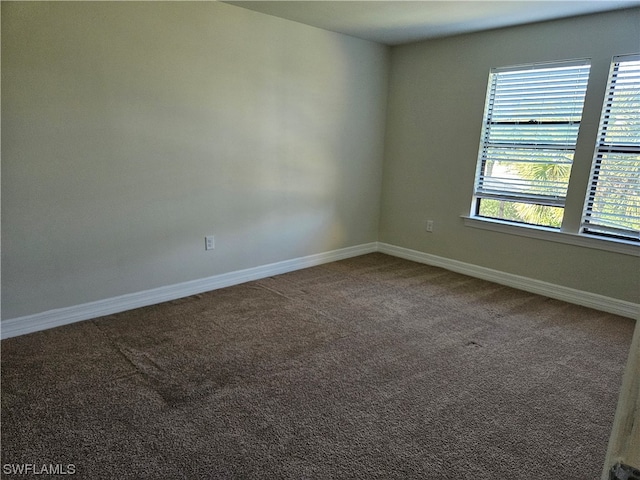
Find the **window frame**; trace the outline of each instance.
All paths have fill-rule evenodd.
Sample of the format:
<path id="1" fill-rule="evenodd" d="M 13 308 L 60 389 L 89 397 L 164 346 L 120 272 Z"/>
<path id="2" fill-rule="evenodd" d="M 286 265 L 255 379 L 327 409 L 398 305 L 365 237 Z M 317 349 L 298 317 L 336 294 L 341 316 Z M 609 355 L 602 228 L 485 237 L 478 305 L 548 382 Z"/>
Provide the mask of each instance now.
<path id="1" fill-rule="evenodd" d="M 597 222 L 599 216 L 607 214 L 592 209 L 599 188 L 607 188 L 600 183 L 600 176 L 605 184 L 608 179 L 606 172 L 605 157 L 610 154 L 640 156 L 640 141 L 627 143 L 617 140 L 615 136 L 610 140 L 606 139 L 611 125 L 615 125 L 615 121 L 611 124 L 611 118 L 625 113 L 614 107 L 618 84 L 620 80 L 619 70 L 622 63 L 630 61 L 635 63 L 640 61 L 640 53 L 634 54 L 614 56 L 610 65 L 605 94 L 599 121 L 597 138 L 595 144 L 589 180 L 589 187 L 585 196 L 580 229 L 580 233 L 585 235 L 618 239 L 628 239 L 633 242 L 640 243 L 640 232 L 635 233 L 636 238 L 630 239 L 634 231 L 620 228 L 620 224 L 608 227 Z M 637 132 L 640 136 L 640 124 L 636 126 Z M 637 86 L 640 91 L 640 78 Z M 636 74 L 640 75 L 639 67 Z"/>
<path id="2" fill-rule="evenodd" d="M 497 165 L 501 163 L 541 165 L 545 164 L 566 165 L 571 170 L 577 145 L 591 67 L 590 58 L 576 59 L 491 68 L 486 93 L 481 136 L 477 161 L 471 212 L 474 217 L 498 220 L 537 227 L 545 225 L 480 215 L 482 200 L 495 200 L 525 204 L 546 208 L 564 208 L 570 178 L 561 184 L 553 179 L 536 179 L 497 177 L 487 172 L 489 164 Z M 549 111 L 549 98 L 559 97 L 564 101 L 565 106 Z M 505 125 L 513 127 L 512 134 L 499 133 Z M 568 155 L 572 158 L 568 161 L 561 158 Z M 523 136 L 516 140 L 514 132 Z M 521 77 L 532 77 L 524 82 Z M 550 71 L 548 78 L 543 74 Z"/>

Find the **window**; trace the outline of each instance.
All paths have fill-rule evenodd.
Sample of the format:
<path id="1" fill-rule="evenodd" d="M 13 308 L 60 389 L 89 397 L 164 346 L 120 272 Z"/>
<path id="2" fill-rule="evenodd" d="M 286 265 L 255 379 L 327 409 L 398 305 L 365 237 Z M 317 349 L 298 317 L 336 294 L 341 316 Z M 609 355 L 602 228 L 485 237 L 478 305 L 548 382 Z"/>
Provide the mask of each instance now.
<path id="1" fill-rule="evenodd" d="M 485 107 L 483 129 L 476 174 L 473 211 L 474 215 L 521 223 L 557 228 L 562 224 L 565 201 L 587 86 L 590 67 L 588 60 L 574 61 L 493 69 L 490 74 L 488 92 Z"/>
<path id="2" fill-rule="evenodd" d="M 471 215 L 465 218 L 465 224 L 475 227 L 635 255 L 640 252 L 640 108 L 640 53 L 613 57 L 607 83 L 599 93 L 604 95 L 597 136 L 592 112 L 588 122 L 592 128 L 580 130 L 591 66 L 589 59 L 491 69 L 490 73 L 474 187 Z M 588 111 L 593 112 L 599 105 L 591 103 Z M 572 168 L 578 168 L 574 179 L 570 176 Z M 579 158 L 573 159 L 579 142 Z M 593 91 L 590 98 L 597 99 L 598 92 Z"/>
<path id="3" fill-rule="evenodd" d="M 600 123 L 590 181 L 581 225 L 583 233 L 639 241 L 640 237 L 640 55 L 614 57 L 611 67 Z"/>

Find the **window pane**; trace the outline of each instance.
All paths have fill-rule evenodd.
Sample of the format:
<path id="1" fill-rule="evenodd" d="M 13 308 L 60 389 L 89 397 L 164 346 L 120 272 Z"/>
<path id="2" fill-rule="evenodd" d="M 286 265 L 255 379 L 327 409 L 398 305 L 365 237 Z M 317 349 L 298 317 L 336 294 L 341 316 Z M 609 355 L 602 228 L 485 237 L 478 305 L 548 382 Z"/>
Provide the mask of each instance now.
<path id="1" fill-rule="evenodd" d="M 484 171 L 477 191 L 485 193 L 501 193 L 508 192 L 512 195 L 517 196 L 531 197 L 535 195 L 549 197 L 549 201 L 553 203 L 555 199 L 565 198 L 573 156 L 573 152 L 534 149 L 514 148 L 488 148 Z M 540 198 L 539 202 L 544 203 L 544 199 Z"/>
<path id="2" fill-rule="evenodd" d="M 635 155 L 631 154 L 602 154 L 598 161 L 597 176 L 596 180 L 597 188 L 594 188 L 591 203 L 590 221 L 601 226 L 599 230 L 594 227 L 594 231 L 606 232 L 607 228 L 618 229 L 640 232 L 640 154 Z"/>
<path id="3" fill-rule="evenodd" d="M 479 208 L 478 213 L 480 216 L 510 221 L 535 225 L 557 228 L 561 226 L 563 217 L 564 209 L 560 207 L 555 207 L 509 201 L 505 200 L 481 199 L 479 202 Z"/>

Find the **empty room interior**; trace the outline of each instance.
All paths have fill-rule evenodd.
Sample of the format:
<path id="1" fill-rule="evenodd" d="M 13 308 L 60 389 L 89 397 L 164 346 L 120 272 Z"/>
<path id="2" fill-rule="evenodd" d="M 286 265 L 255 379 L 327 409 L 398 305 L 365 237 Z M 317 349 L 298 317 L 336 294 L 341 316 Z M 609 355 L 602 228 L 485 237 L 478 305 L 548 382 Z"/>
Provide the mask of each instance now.
<path id="1" fill-rule="evenodd" d="M 634 328 L 640 309 L 640 1 L 137 2 L 1 2 L 2 71 L 1 228 L 2 478 L 133 478 L 594 479 L 640 479 L 640 329 Z"/>

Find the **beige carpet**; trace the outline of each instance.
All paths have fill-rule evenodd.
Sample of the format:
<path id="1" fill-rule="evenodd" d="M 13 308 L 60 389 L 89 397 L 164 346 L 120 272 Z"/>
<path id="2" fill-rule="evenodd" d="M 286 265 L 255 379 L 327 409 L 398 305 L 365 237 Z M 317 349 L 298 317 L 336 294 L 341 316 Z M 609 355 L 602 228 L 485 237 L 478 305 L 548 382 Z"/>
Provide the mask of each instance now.
<path id="1" fill-rule="evenodd" d="M 633 328 L 633 321 L 385 255 L 371 254 L 107 317 L 2 341 L 2 464 L 73 464 L 77 478 L 104 479 L 492 479 L 597 479 L 601 471 Z"/>

